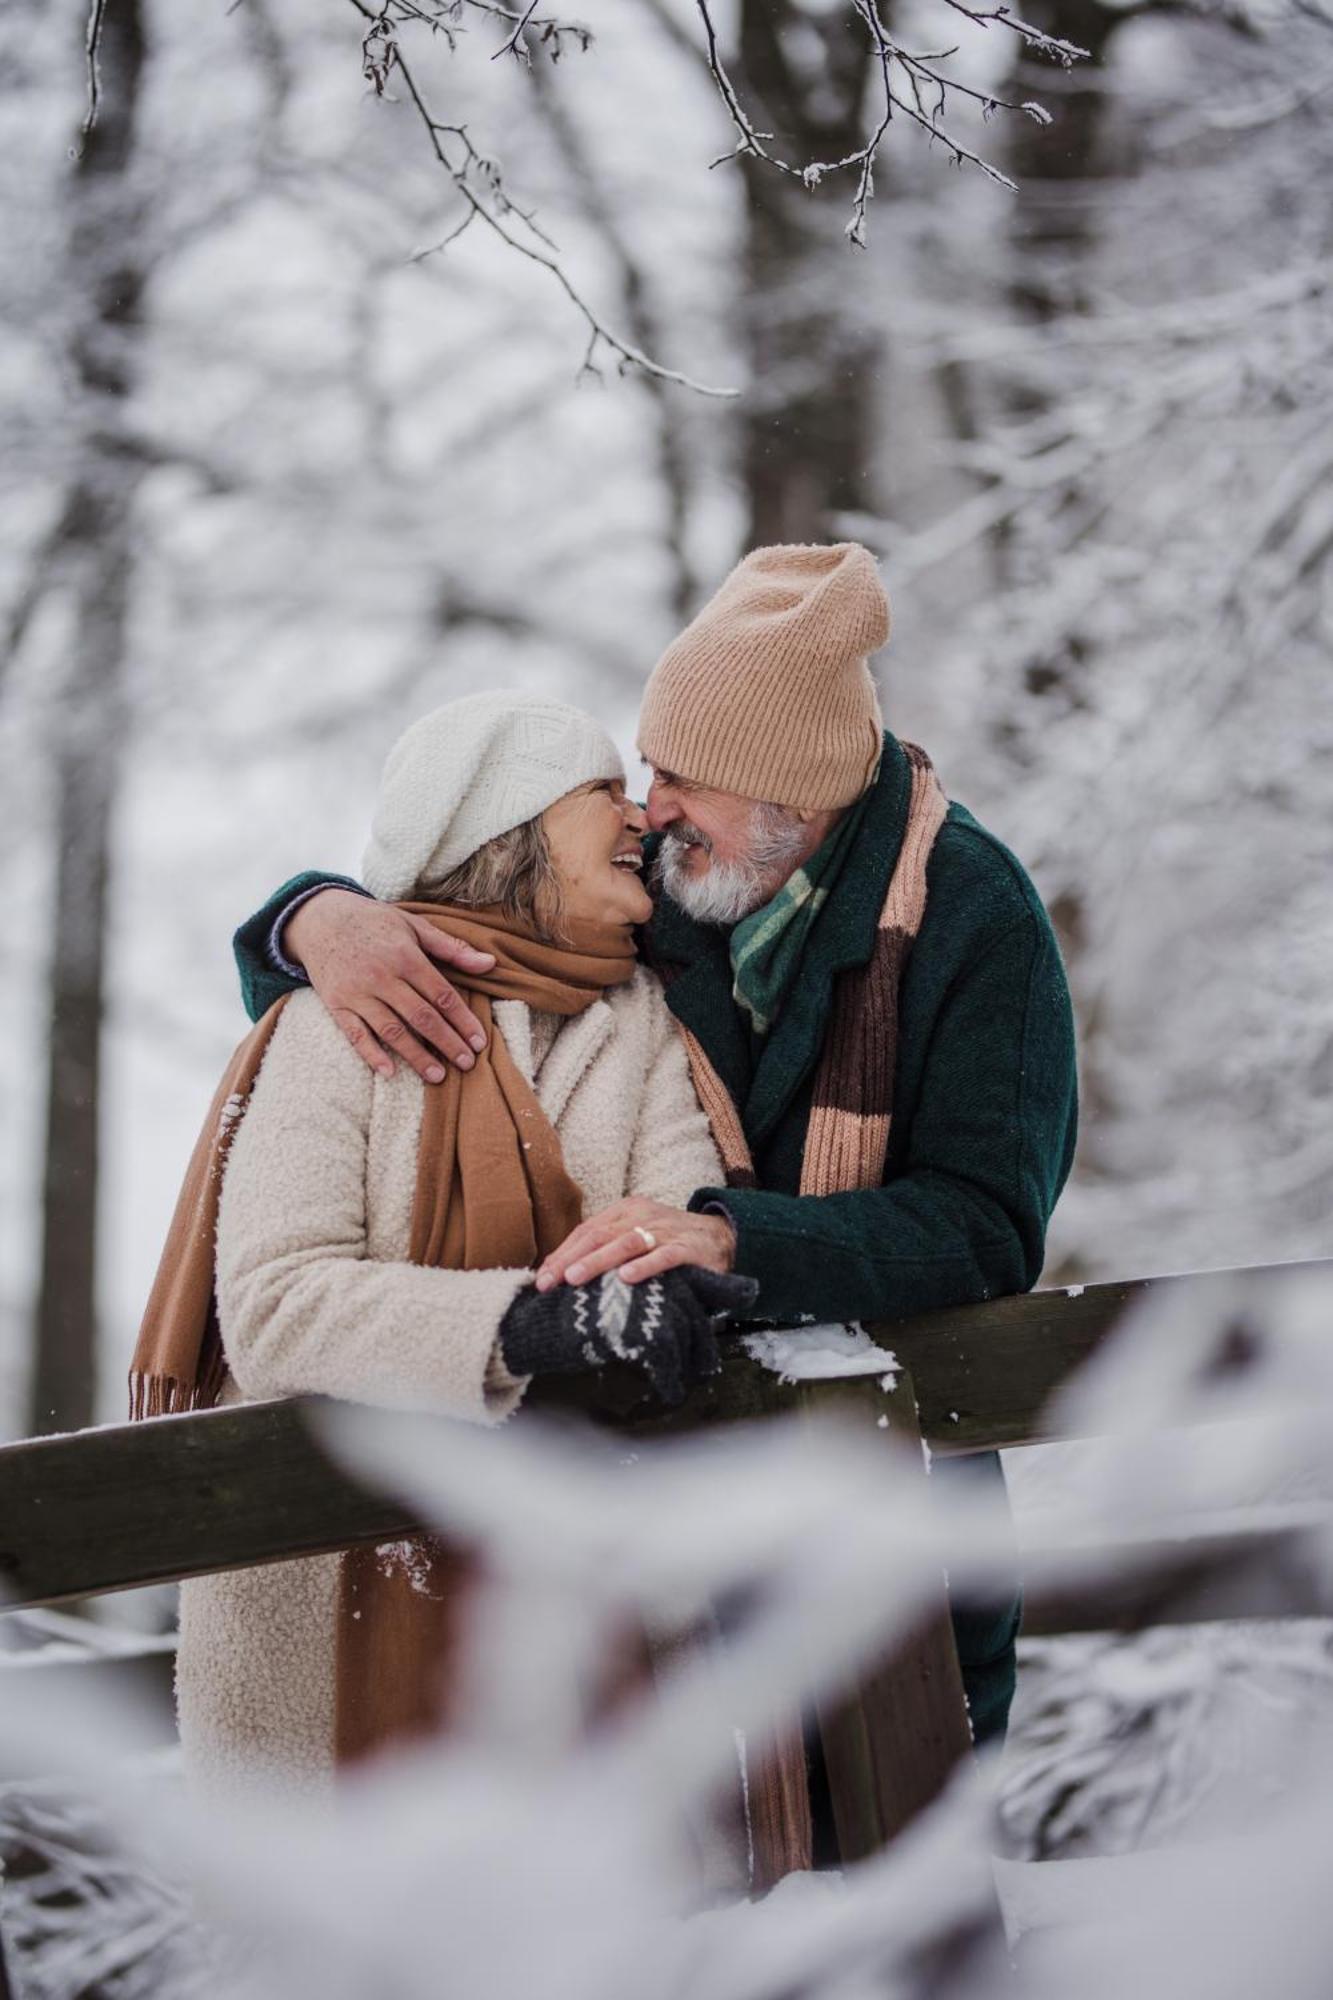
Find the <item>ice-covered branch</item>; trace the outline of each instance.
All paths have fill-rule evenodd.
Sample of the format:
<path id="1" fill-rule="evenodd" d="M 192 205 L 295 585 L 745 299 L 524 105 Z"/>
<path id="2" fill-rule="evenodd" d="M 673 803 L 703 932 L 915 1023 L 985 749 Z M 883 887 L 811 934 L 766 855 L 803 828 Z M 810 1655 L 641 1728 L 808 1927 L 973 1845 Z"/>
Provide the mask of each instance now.
<path id="1" fill-rule="evenodd" d="M 392 96 L 391 83 L 399 80 L 428 137 L 432 153 L 463 203 L 463 212 L 444 237 L 417 256 L 437 254 L 478 222 L 511 250 L 548 272 L 585 322 L 589 338 L 580 373 L 596 373 L 599 356 L 608 354 L 621 374 L 631 371 L 711 397 L 731 397 L 736 391 L 702 382 L 684 372 L 667 368 L 614 329 L 586 299 L 565 270 L 556 245 L 530 210 L 519 206 L 507 192 L 498 162 L 475 147 L 465 123 L 441 120 L 433 113 L 404 55 L 397 30 L 406 22 L 419 22 L 453 39 L 462 0 L 430 8 L 411 0 L 389 0 L 377 10 L 362 0 L 349 2 L 369 24 L 362 41 L 363 71 L 377 97 Z M 557 37 L 576 31 L 537 17 L 531 7 L 518 17 L 511 38 L 498 53 L 511 52 L 530 63 L 523 34 L 539 32 Z"/>
<path id="2" fill-rule="evenodd" d="M 1017 16 L 1006 5 L 987 10 L 970 7 L 962 0 L 944 0 L 946 4 L 981 27 L 987 27 L 993 23 L 1008 28 L 1023 41 L 1027 47 L 1050 57 L 1067 68 L 1074 62 L 1088 57 L 1089 51 L 1068 40 L 1052 36 Z"/>
<path id="3" fill-rule="evenodd" d="M 96 125 L 100 105 L 100 80 L 99 63 L 100 45 L 107 4 L 107 0 L 89 0 L 85 39 L 87 91 L 86 108 L 80 134 L 80 148 Z"/>
<path id="4" fill-rule="evenodd" d="M 1015 113 L 1047 125 L 1050 115 L 1034 100 L 1014 100 L 969 85 L 939 67 L 958 50 L 913 52 L 900 45 L 882 20 L 878 0 L 851 0 L 852 11 L 870 36 L 879 74 L 880 107 L 875 125 L 863 143 L 838 159 L 798 162 L 773 150 L 773 134 L 755 127 L 722 55 L 710 0 L 696 0 L 705 33 L 707 61 L 717 90 L 738 134 L 736 146 L 711 164 L 748 155 L 813 189 L 832 174 L 855 173 L 856 182 L 847 234 L 854 246 L 864 246 L 876 158 L 896 113 L 925 132 L 930 139 L 942 144 L 955 165 L 971 165 L 997 184 L 1015 192 L 1013 179 L 958 137 L 948 122 L 950 112 L 968 103 L 978 106 L 985 118 L 998 111 Z M 1000 7 L 990 11 L 973 10 L 958 0 L 947 1 L 980 27 L 1002 22 L 1029 46 L 1067 67 L 1089 54 L 1074 43 L 1048 35 Z"/>

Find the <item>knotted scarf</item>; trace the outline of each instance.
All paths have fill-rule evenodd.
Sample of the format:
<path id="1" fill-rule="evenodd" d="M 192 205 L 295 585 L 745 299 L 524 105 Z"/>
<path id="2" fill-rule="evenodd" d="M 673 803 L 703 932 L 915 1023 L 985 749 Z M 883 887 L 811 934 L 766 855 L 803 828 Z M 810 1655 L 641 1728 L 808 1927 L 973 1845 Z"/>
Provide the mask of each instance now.
<path id="1" fill-rule="evenodd" d="M 559 1138 L 492 1021 L 492 1002 L 516 998 L 534 1009 L 568 1017 L 581 1013 L 608 989 L 632 978 L 636 962 L 630 931 L 617 925 L 572 926 L 569 944 L 554 945 L 499 910 L 409 903 L 398 906 L 497 960 L 491 972 L 453 974 L 488 1037 L 470 1073 L 448 1068 L 444 1082 L 424 1092 L 409 1254 L 411 1262 L 441 1269 L 530 1268 L 563 1240 L 582 1217 L 581 1193 L 564 1166 Z M 467 1559 L 429 1535 L 383 1548 L 357 1547 L 341 1556 L 335 1747 L 343 1762 L 439 1718 L 441 1659 L 456 1623 Z M 228 1153 L 286 999 L 275 1003 L 233 1053 L 192 1155 L 138 1339 L 130 1373 L 132 1419 L 207 1407 L 216 1402 L 226 1376 L 215 1294 L 214 1259 L 219 1199 Z M 449 1337 L 444 1323 L 422 1329 L 422 1339 Z"/>

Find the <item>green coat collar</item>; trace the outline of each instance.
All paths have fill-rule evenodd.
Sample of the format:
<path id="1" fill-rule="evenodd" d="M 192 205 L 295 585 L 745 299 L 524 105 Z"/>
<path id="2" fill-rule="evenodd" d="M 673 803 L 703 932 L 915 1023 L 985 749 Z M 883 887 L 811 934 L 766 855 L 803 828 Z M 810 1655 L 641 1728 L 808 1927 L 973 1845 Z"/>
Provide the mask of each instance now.
<path id="1" fill-rule="evenodd" d="M 733 999 L 727 932 L 696 923 L 663 895 L 644 933 L 647 957 L 667 972 L 667 1001 L 674 1016 L 696 1033 L 741 1111 L 750 1145 L 759 1147 L 773 1130 L 815 1064 L 828 1018 L 834 977 L 845 968 L 866 963 L 871 958 L 879 915 L 903 836 L 910 793 L 910 768 L 896 737 L 886 732 L 881 770 L 857 846 L 847 859 L 839 883 L 811 933 L 797 986 L 755 1058 L 750 1032 Z"/>

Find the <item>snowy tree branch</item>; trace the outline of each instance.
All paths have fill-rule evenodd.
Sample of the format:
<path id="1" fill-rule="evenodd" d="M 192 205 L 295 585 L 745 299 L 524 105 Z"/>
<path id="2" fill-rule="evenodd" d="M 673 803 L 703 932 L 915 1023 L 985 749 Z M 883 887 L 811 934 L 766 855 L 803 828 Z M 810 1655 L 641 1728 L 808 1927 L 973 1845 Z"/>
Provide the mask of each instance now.
<path id="1" fill-rule="evenodd" d="M 987 117 L 997 111 L 1018 113 L 1046 125 L 1050 116 L 1036 101 L 1014 101 L 970 86 L 939 68 L 957 49 L 915 53 L 902 47 L 885 27 L 877 0 L 852 0 L 852 10 L 870 35 L 880 74 L 881 106 L 876 125 L 864 144 L 839 159 L 800 163 L 784 158 L 770 148 L 773 134 L 757 130 L 745 109 L 723 58 L 709 0 L 696 0 L 705 32 L 707 61 L 716 87 L 739 135 L 737 146 L 711 164 L 749 154 L 812 189 L 833 173 L 855 172 L 856 186 L 847 234 L 854 246 L 863 247 L 876 157 L 896 113 L 923 129 L 931 140 L 941 142 L 956 165 L 971 165 L 997 184 L 1015 192 L 1014 180 L 956 136 L 945 121 L 950 110 L 959 100 L 975 103 Z M 972 10 L 960 0 L 947 2 L 983 28 L 993 22 L 1007 26 L 1029 46 L 1067 67 L 1089 53 L 1073 43 L 1048 35 L 1000 7 L 990 11 Z"/>
<path id="2" fill-rule="evenodd" d="M 90 0 L 85 37 L 87 92 L 86 110 L 80 133 L 80 150 L 96 124 L 100 105 L 100 85 L 99 62 L 100 44 L 108 0 Z"/>
<path id="3" fill-rule="evenodd" d="M 506 191 L 498 162 L 476 149 L 465 125 L 441 120 L 433 114 L 403 54 L 397 31 L 404 22 L 418 21 L 444 34 L 450 41 L 464 0 L 426 7 L 413 0 L 388 0 L 377 10 L 362 0 L 349 2 L 369 24 L 362 42 L 364 72 L 377 97 L 392 97 L 391 82 L 399 78 L 427 134 L 434 156 L 463 202 L 464 213 L 440 242 L 418 255 L 436 254 L 478 222 L 509 248 L 548 272 L 581 316 L 588 330 L 588 344 L 579 373 L 596 373 L 599 356 L 606 351 L 622 374 L 633 370 L 664 383 L 673 383 L 710 397 L 732 397 L 736 391 L 709 385 L 654 360 L 639 346 L 620 335 L 590 305 L 565 271 L 556 246 L 529 210 L 522 209 Z M 585 32 L 538 19 L 531 8 L 515 18 L 517 23 L 506 47 L 527 64 L 532 59 L 521 38 L 525 33 L 541 33 L 541 38 Z"/>

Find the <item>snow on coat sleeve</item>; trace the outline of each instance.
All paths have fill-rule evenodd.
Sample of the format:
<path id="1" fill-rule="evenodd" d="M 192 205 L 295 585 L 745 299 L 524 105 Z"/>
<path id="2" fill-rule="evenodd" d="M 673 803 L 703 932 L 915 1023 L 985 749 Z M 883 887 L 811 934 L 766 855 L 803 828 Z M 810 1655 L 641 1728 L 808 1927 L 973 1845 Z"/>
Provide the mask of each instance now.
<path id="1" fill-rule="evenodd" d="M 638 975 L 650 1007 L 650 1036 L 647 1074 L 630 1157 L 628 1192 L 677 1206 L 685 1206 L 695 1190 L 718 1180 L 724 1169 L 706 1116 L 697 1099 L 684 1046 L 656 976 L 642 969 Z"/>
<path id="2" fill-rule="evenodd" d="M 497 1421 L 513 1409 L 521 1392 L 492 1361 L 499 1320 L 529 1274 L 521 1270 L 454 1272 L 418 1267 L 405 1261 L 417 1153 L 412 1119 L 398 1122 L 409 1143 L 369 1147 L 374 1092 L 424 1088 L 409 1073 L 378 1082 L 352 1051 L 313 994 L 295 995 L 280 1019 L 230 1154 L 220 1202 L 217 1261 L 220 1324 L 229 1367 L 243 1395 L 255 1399 L 319 1392 L 354 1400 L 427 1408 L 479 1421 Z M 400 1245 L 394 1254 L 369 1255 L 368 1204 L 379 1218 L 399 1219 Z"/>

